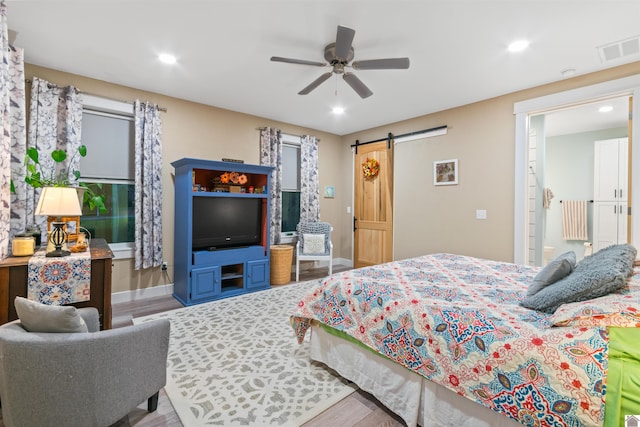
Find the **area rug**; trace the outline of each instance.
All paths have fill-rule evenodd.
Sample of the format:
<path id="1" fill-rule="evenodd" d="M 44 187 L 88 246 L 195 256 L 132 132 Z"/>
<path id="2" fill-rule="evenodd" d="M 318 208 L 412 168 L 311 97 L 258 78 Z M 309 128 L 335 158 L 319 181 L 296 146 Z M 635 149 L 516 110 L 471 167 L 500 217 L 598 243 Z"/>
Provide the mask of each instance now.
<path id="1" fill-rule="evenodd" d="M 357 387 L 310 359 L 308 341 L 298 345 L 289 321 L 289 316 L 301 298 L 317 281 L 310 281 L 271 289 L 134 319 L 136 324 L 165 317 L 171 321 L 171 329 L 168 359 L 166 392 L 184 426 L 244 425 L 261 426 L 273 425 L 298 426 L 309 420 L 355 391 Z"/>

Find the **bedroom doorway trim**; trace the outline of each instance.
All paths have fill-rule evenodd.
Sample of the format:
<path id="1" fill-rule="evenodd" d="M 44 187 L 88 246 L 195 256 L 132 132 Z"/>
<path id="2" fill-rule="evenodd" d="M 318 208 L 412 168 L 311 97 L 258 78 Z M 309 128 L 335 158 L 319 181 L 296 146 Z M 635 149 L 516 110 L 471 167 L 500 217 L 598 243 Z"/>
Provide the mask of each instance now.
<path id="1" fill-rule="evenodd" d="M 518 264 L 526 264 L 528 260 L 527 252 L 528 240 L 527 207 L 527 177 L 529 116 L 566 106 L 576 105 L 602 98 L 628 95 L 633 97 L 632 124 L 632 135 L 637 135 L 632 142 L 632 153 L 631 170 L 639 174 L 640 168 L 640 102 L 640 74 L 636 75 L 544 96 L 514 103 L 515 127 L 515 186 L 514 209 L 514 262 Z M 640 245 L 640 215 L 634 214 L 631 221 L 631 244 L 636 246 Z M 640 186 L 636 185 L 632 187 L 631 199 L 640 202 Z"/>

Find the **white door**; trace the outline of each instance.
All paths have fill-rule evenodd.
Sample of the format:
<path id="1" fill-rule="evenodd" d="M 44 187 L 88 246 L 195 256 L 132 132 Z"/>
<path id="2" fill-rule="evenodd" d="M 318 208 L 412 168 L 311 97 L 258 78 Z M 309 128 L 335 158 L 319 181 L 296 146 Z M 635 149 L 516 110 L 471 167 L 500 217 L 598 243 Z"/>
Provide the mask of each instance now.
<path id="1" fill-rule="evenodd" d="M 619 164 L 619 139 L 595 141 L 594 148 L 594 201 L 607 201 L 618 200 L 619 188 L 618 172 Z"/>
<path id="2" fill-rule="evenodd" d="M 618 199 L 622 201 L 628 201 L 628 180 L 629 158 L 628 154 L 629 150 L 628 138 L 624 138 L 619 140 L 618 151 Z"/>
<path id="3" fill-rule="evenodd" d="M 618 229 L 617 238 L 618 236 L 617 243 L 620 244 L 627 243 L 627 236 L 628 220 L 627 216 L 628 204 L 627 202 L 620 202 L 618 205 Z"/>
<path id="4" fill-rule="evenodd" d="M 618 231 L 619 203 L 615 201 L 595 201 L 593 209 L 593 252 L 597 251 L 605 247 L 618 243 Z M 626 240 L 626 233 L 624 235 Z"/>

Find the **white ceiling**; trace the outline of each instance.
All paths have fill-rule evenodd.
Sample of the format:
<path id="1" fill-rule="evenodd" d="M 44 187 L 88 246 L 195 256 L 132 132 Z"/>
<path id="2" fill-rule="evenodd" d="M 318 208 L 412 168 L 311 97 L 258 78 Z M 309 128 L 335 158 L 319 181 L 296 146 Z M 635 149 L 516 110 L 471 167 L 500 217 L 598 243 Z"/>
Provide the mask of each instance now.
<path id="1" fill-rule="evenodd" d="M 25 62 L 180 98 L 341 135 L 431 113 L 562 79 L 561 71 L 572 67 L 580 75 L 639 60 L 638 54 L 603 63 L 597 47 L 640 35 L 640 0 L 548 0 L 417 0 L 413 1 L 345 0 L 172 0 L 143 0 L 7 1 L 9 28 L 17 33 L 14 44 L 25 49 Z M 412 64 L 408 70 L 353 71 L 375 94 L 363 100 L 341 79 L 331 78 L 305 97 L 296 93 L 329 69 L 309 66 L 270 62 L 271 55 L 324 62 L 323 47 L 334 41 L 338 24 L 355 29 L 355 60 L 409 56 Z M 530 40 L 530 48 L 519 54 L 508 54 L 506 47 L 510 42 L 523 38 Z M 179 61 L 173 66 L 162 65 L 155 56 L 162 52 L 174 53 Z M 338 116 L 331 114 L 332 106 L 344 106 L 345 114 Z"/>
<path id="2" fill-rule="evenodd" d="M 624 127 L 628 127 L 629 107 L 629 96 L 603 100 L 569 108 L 549 112 L 545 114 L 545 136 L 555 136 Z M 598 111 L 603 107 L 611 107 L 611 111 L 605 112 Z"/>

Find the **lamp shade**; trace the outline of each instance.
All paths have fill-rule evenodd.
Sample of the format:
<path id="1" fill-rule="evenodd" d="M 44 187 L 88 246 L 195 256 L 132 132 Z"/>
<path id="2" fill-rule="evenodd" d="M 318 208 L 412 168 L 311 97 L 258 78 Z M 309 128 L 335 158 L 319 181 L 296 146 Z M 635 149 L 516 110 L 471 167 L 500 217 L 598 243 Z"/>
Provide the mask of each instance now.
<path id="1" fill-rule="evenodd" d="M 62 216 L 78 216 L 82 215 L 82 209 L 77 188 L 73 187 L 43 187 L 35 213 L 35 215 Z"/>

